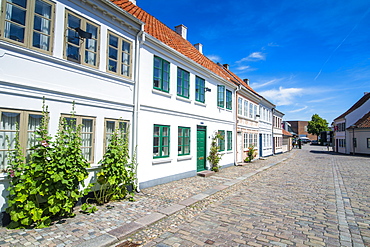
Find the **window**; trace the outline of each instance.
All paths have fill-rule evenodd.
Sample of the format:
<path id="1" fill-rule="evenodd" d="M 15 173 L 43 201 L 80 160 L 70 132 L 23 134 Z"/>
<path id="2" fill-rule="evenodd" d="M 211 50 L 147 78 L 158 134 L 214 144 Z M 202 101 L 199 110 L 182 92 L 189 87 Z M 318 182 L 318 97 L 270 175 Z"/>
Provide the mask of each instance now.
<path id="1" fill-rule="evenodd" d="M 248 136 L 249 134 L 249 143 L 248 147 L 253 145 L 253 134 L 249 133 Z"/>
<path id="2" fill-rule="evenodd" d="M 253 118 L 253 104 L 251 103 L 249 103 L 249 118 Z"/>
<path id="3" fill-rule="evenodd" d="M 245 100 L 244 103 L 244 116 L 247 117 L 248 117 L 248 101 Z"/>
<path id="4" fill-rule="evenodd" d="M 239 97 L 238 100 L 238 115 L 242 115 L 243 111 L 243 107 L 242 109 L 243 105 L 243 99 Z"/>
<path id="5" fill-rule="evenodd" d="M 196 77 L 196 86 L 195 90 L 196 96 L 196 101 L 203 103 L 205 102 L 205 80 L 199 77 Z"/>
<path id="6" fill-rule="evenodd" d="M 221 136 L 218 141 L 219 151 L 225 151 L 225 131 L 223 130 L 219 130 L 218 132 Z"/>
<path id="7" fill-rule="evenodd" d="M 170 152 L 169 147 L 170 149 L 170 126 L 164 125 L 154 125 L 153 144 L 153 156 L 154 158 L 158 158 L 169 157 Z"/>
<path id="8" fill-rule="evenodd" d="M 108 34 L 107 68 L 108 71 L 113 73 L 127 77 L 131 77 L 131 43 L 121 37 L 111 33 Z"/>
<path id="9" fill-rule="evenodd" d="M 253 118 L 256 119 L 257 117 L 257 105 L 254 105 L 254 114 Z"/>
<path id="10" fill-rule="evenodd" d="M 370 148 L 370 138 L 367 138 L 367 148 Z"/>
<path id="11" fill-rule="evenodd" d="M 178 127 L 178 155 L 189 155 L 190 153 L 190 128 L 188 127 Z"/>
<path id="12" fill-rule="evenodd" d="M 225 102 L 225 98 L 224 100 L 225 94 L 225 86 L 221 85 L 218 85 L 217 88 L 217 106 L 222 107 L 223 109 Z"/>
<path id="13" fill-rule="evenodd" d="M 153 86 L 154 88 L 165 92 L 169 92 L 170 71 L 170 63 L 165 60 L 155 56 L 154 59 L 154 67 Z"/>
<path id="14" fill-rule="evenodd" d="M 177 95 L 187 98 L 189 98 L 189 72 L 186 71 L 180 68 L 178 68 L 177 71 Z"/>
<path id="15" fill-rule="evenodd" d="M 62 117 L 66 120 L 68 125 L 73 126 L 71 127 L 76 128 L 76 126 L 80 125 L 82 126 L 81 131 L 81 146 L 82 154 L 86 160 L 90 163 L 93 163 L 94 141 L 95 118 L 79 116 L 71 116 L 63 115 Z"/>
<path id="16" fill-rule="evenodd" d="M 244 133 L 244 149 L 247 149 L 249 145 L 248 144 L 248 133 Z"/>
<path id="17" fill-rule="evenodd" d="M 232 131 L 227 131 L 227 150 L 232 150 Z"/>
<path id="18" fill-rule="evenodd" d="M 71 61 L 89 66 L 98 67 L 98 60 L 99 52 L 98 48 L 99 44 L 99 39 L 100 27 L 97 25 L 69 11 L 66 11 L 66 26 L 65 30 L 66 34 L 65 41 L 65 58 Z"/>
<path id="19" fill-rule="evenodd" d="M 232 93 L 231 91 L 226 89 L 226 109 L 231 110 L 232 110 Z"/>
<path id="20" fill-rule="evenodd" d="M 257 143 L 258 145 L 257 140 L 257 134 L 253 134 L 254 139 L 253 137 L 253 143 L 254 147 L 257 147 Z"/>
<path id="21" fill-rule="evenodd" d="M 105 151 L 110 144 L 111 138 L 115 130 L 117 129 L 127 135 L 128 121 L 119 120 L 115 119 L 106 119 L 105 122 L 105 140 L 104 138 L 105 146 Z"/>
<path id="22" fill-rule="evenodd" d="M 3 2 L 3 6 L 0 6 L 4 11 L 3 17 L 1 17 L 1 28 L 2 32 L 1 37 L 6 40 L 23 46 L 44 52 L 51 53 L 51 48 L 53 37 L 54 7 L 54 3 L 47 0 L 4 0 L 0 2 Z"/>
<path id="23" fill-rule="evenodd" d="M 31 149 L 37 142 L 35 134 L 34 134 L 41 124 L 42 117 L 42 113 L 24 111 L 8 110 L 0 110 L 0 170 L 6 169 L 8 164 L 7 157 L 10 152 L 14 151 L 15 147 L 15 139 L 17 131 L 19 135 L 19 142 L 22 150 L 24 150 L 24 156 L 25 154 L 27 159 L 31 153 Z M 7 149 L 10 144 L 10 150 Z"/>

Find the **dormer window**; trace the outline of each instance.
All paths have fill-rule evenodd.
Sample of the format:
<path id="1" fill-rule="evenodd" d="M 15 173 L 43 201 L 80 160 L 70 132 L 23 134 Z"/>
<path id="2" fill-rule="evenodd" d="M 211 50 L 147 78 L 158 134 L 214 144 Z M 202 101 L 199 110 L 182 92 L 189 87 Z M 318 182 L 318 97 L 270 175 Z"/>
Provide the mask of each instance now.
<path id="1" fill-rule="evenodd" d="M 98 47 L 99 43 L 99 37 L 100 27 L 94 23 L 91 22 L 69 11 L 66 11 L 66 18 L 65 41 L 65 58 L 71 61 L 89 66 L 98 67 L 98 61 L 99 51 Z"/>
<path id="2" fill-rule="evenodd" d="M 5 0 L 0 8 L 4 10 L 1 19 L 1 38 L 7 41 L 29 48 L 44 52 L 51 53 L 51 48 L 53 36 L 54 6 L 54 3 L 46 0 Z"/>

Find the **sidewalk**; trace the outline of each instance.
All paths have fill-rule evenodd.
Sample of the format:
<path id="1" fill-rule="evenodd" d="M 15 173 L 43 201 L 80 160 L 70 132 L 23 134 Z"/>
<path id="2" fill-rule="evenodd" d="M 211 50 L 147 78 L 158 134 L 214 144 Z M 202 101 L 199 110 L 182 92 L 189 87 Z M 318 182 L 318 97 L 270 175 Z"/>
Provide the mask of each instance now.
<path id="1" fill-rule="evenodd" d="M 233 186 L 291 157 L 296 153 L 297 149 L 294 149 L 290 152 L 268 157 L 263 160 L 257 160 L 251 163 L 246 163 L 241 166 L 235 166 L 222 169 L 217 173 L 212 176 L 206 178 L 197 176 L 168 183 L 144 189 L 135 195 L 136 202 L 123 201 L 110 203 L 110 208 L 105 205 L 100 207 L 96 213 L 89 215 L 82 214 L 77 212 L 77 216 L 73 218 L 68 218 L 56 223 L 50 227 L 42 229 L 13 230 L 9 230 L 5 228 L 0 228 L 0 246 L 86 246 L 90 247 L 97 246 L 109 246 L 119 242 L 131 234 L 152 224 L 170 215 L 182 210 L 218 192 Z"/>

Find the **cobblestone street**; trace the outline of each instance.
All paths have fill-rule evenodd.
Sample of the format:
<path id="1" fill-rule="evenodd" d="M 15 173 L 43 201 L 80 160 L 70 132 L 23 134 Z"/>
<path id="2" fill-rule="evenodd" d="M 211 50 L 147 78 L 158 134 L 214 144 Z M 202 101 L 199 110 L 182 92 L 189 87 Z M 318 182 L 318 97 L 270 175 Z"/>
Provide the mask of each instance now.
<path id="1" fill-rule="evenodd" d="M 192 177 L 145 189 L 135 196 L 136 202 L 122 201 L 110 203 L 111 207 L 101 206 L 96 213 L 89 215 L 81 214 L 76 207 L 77 216 L 56 222 L 50 227 L 42 229 L 29 229 L 11 230 L 0 227 L 0 246 L 100 246 L 114 246 L 125 247 L 134 245 L 166 247 L 171 246 L 370 246 L 370 157 L 342 155 L 327 151 L 325 147 L 304 145 L 302 149 L 295 149 L 290 152 L 269 157 L 246 164 L 222 169 L 211 177 Z"/>
<path id="2" fill-rule="evenodd" d="M 320 146 L 304 146 L 302 150 L 296 150 L 293 157 L 218 194 L 213 195 L 193 206 L 193 210 L 199 213 L 193 212 L 193 217 L 187 217 L 192 213 L 179 213 L 131 237 L 134 242 L 146 241 L 147 236 L 158 228 L 164 228 L 167 224 L 168 230 L 144 245 L 161 247 L 172 246 L 341 246 L 370 246 L 370 157 L 364 157 L 333 154 Z M 172 224 L 178 217 L 184 219 L 182 224 Z"/>

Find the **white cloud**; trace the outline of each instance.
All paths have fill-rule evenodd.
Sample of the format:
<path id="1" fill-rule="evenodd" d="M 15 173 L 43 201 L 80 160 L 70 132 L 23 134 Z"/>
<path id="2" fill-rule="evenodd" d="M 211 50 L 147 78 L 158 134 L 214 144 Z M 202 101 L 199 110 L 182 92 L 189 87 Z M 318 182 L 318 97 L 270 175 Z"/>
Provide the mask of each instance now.
<path id="1" fill-rule="evenodd" d="M 307 102 L 309 103 L 317 103 L 326 101 L 336 98 L 334 97 L 330 97 L 326 98 L 319 99 L 315 100 L 311 100 Z"/>
<path id="2" fill-rule="evenodd" d="M 261 52 L 254 52 L 252 53 L 248 56 L 244 58 L 240 59 L 242 60 L 237 61 L 238 63 L 246 61 L 254 61 L 265 60 L 266 58 L 266 54 L 265 54 Z"/>
<path id="3" fill-rule="evenodd" d="M 252 68 L 249 66 L 240 66 L 235 69 L 237 70 L 246 70 Z"/>
<path id="4" fill-rule="evenodd" d="M 267 44 L 269 45 L 267 46 L 272 47 L 279 47 L 279 45 L 273 42 Z"/>
<path id="5" fill-rule="evenodd" d="M 221 57 L 220 57 L 216 55 L 207 55 L 207 57 L 211 60 L 215 62 L 221 62 L 222 61 Z"/>
<path id="6" fill-rule="evenodd" d="M 293 113 L 300 112 L 308 108 L 308 106 L 305 106 L 305 107 L 298 109 L 289 111 L 289 113 Z"/>
<path id="7" fill-rule="evenodd" d="M 273 79 L 264 83 L 255 83 L 257 82 L 251 83 L 251 87 L 254 89 L 260 88 L 264 87 L 268 85 L 275 84 L 275 83 L 280 81 L 284 79 L 282 78 L 278 79 Z"/>
<path id="8" fill-rule="evenodd" d="M 275 104 L 278 106 L 286 105 L 290 105 L 296 102 L 295 98 L 301 95 L 303 90 L 302 88 L 287 88 L 279 87 L 279 89 L 265 90 L 267 91 L 261 92 L 260 93 L 260 94 L 269 99 Z"/>

